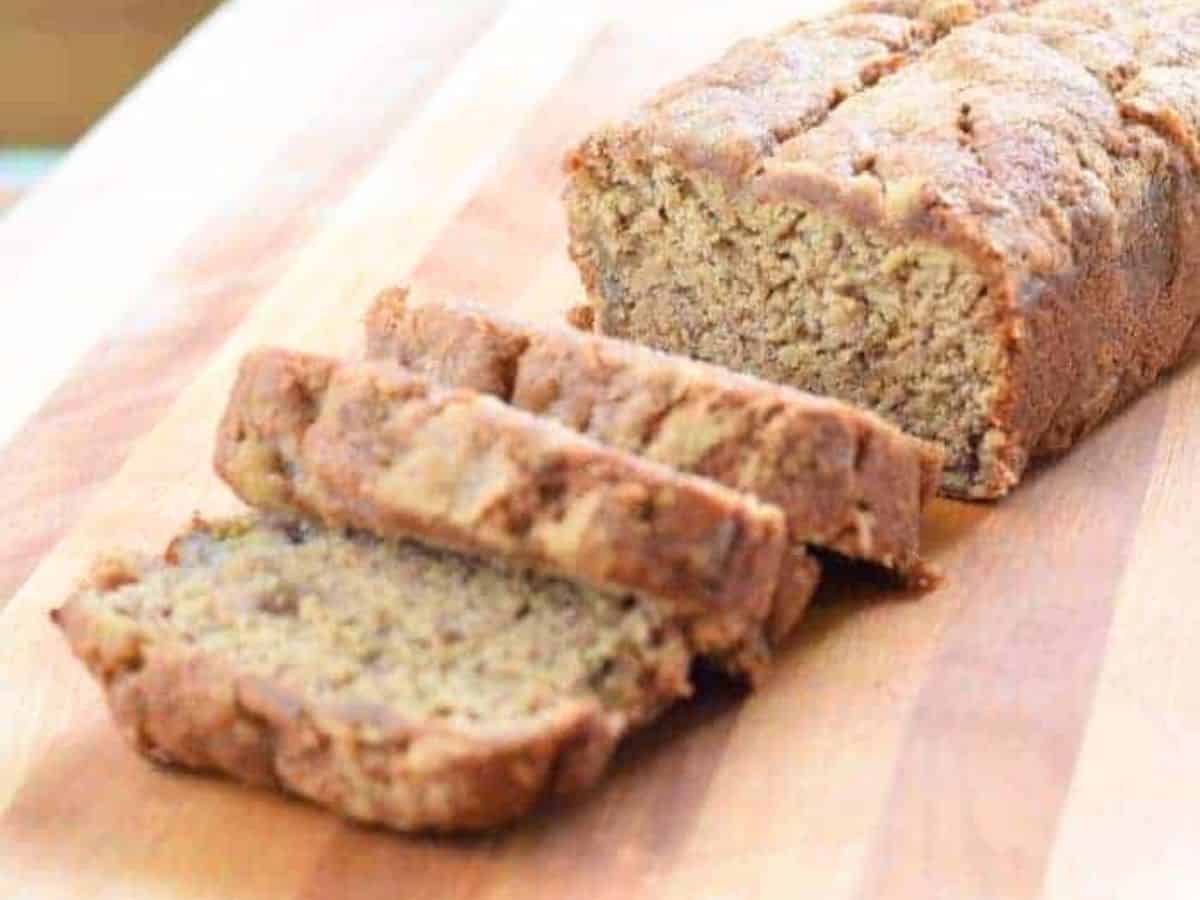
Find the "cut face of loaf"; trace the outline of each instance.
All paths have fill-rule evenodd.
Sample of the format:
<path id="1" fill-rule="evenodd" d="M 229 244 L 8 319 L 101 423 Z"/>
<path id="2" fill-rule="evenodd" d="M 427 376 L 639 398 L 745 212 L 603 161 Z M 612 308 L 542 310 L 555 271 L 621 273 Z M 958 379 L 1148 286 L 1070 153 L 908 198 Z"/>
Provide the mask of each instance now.
<path id="1" fill-rule="evenodd" d="M 1191 0 L 1137 0 L 1123 3 L 1053 0 L 1031 3 L 885 2 L 859 4 L 884 12 L 844 13 L 740 44 L 718 63 L 661 92 L 628 122 L 598 131 L 568 158 L 571 251 L 586 284 L 597 329 L 874 408 L 907 431 L 945 445 L 948 455 L 943 487 L 952 494 L 995 498 L 1017 483 L 1031 458 L 1059 453 L 1196 347 L 1200 303 L 1199 91 L 1200 11 Z"/>
<path id="2" fill-rule="evenodd" d="M 660 608 L 632 597 L 602 594 L 556 579 L 506 571 L 451 553 L 310 526 L 246 518 L 212 524 L 199 522 L 173 542 L 165 562 L 112 558 L 97 565 L 92 576 L 54 616 L 77 655 L 103 685 L 117 724 L 138 750 L 157 760 L 294 792 L 351 818 L 405 830 L 486 828 L 523 815 L 541 796 L 578 792 L 599 778 L 619 737 L 690 692 L 688 673 L 692 653 L 683 630 Z"/>
<path id="3" fill-rule="evenodd" d="M 250 355 L 243 363 L 218 435 L 215 468 L 241 498 L 258 509 L 310 518 L 332 526 L 349 526 L 391 538 L 407 538 L 559 574 L 601 590 L 635 594 L 678 610 L 699 648 L 754 679 L 766 669 L 765 636 L 787 546 L 786 523 L 777 508 L 708 480 L 685 475 L 602 444 L 476 392 L 447 388 L 389 362 L 342 363 L 322 357 L 269 350 Z"/>
<path id="4" fill-rule="evenodd" d="M 489 393 L 517 407 L 555 419 L 598 440 L 667 465 L 713 479 L 777 505 L 787 516 L 791 539 L 799 550 L 813 544 L 891 568 L 916 581 L 925 573 L 918 552 L 920 517 L 939 479 L 940 453 L 933 446 L 908 437 L 874 416 L 839 403 L 626 342 L 564 328 L 544 327 L 464 304 L 412 303 L 402 289 L 381 294 L 367 316 L 368 355 L 391 360 L 442 382 Z"/>

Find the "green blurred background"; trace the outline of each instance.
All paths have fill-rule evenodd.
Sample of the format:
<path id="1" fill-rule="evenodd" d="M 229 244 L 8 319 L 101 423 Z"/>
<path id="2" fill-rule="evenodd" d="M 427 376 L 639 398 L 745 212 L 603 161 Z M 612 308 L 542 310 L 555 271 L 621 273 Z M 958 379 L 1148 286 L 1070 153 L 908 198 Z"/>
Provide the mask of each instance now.
<path id="1" fill-rule="evenodd" d="M 68 147 L 217 4 L 217 0 L 0 0 L 0 213 L 49 172 Z"/>

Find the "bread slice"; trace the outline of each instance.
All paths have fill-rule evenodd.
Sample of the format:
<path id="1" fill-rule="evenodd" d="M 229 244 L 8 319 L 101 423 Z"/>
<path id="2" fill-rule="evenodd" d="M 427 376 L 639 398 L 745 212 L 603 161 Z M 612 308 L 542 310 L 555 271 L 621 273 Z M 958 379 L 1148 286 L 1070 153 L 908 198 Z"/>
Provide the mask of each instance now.
<path id="1" fill-rule="evenodd" d="M 474 830 L 504 823 L 528 811 L 542 796 L 577 793 L 599 779 L 620 736 L 690 693 L 689 668 L 693 652 L 685 630 L 668 609 L 639 599 L 597 592 L 560 579 L 504 570 L 458 554 L 314 526 L 250 516 L 211 524 L 199 521 L 172 543 L 163 561 L 115 556 L 102 561 L 62 608 L 52 614 L 78 656 L 103 686 L 118 727 L 139 751 L 161 762 L 223 773 L 241 781 L 291 791 L 351 818 L 407 830 Z"/>
<path id="2" fill-rule="evenodd" d="M 680 470 L 700 474 L 778 505 L 787 516 L 791 540 L 799 547 L 814 545 L 890 568 L 917 582 L 929 574 L 918 553 L 921 512 L 938 487 L 942 454 L 936 446 L 908 437 L 876 416 L 846 405 L 634 344 L 569 329 L 535 325 L 465 304 L 410 303 L 404 289 L 381 293 L 366 318 L 368 356 L 392 360 L 448 384 L 487 392 L 519 408 L 555 419 L 594 438 Z"/>
<path id="3" fill-rule="evenodd" d="M 1033 460 L 1058 454 L 1200 347 L 1200 18 L 1194 0 L 865 0 L 849 11 L 795 24 L 731 48 L 721 59 L 665 89 L 623 121 L 598 128 L 568 158 L 570 243 L 598 330 L 870 407 L 909 432 L 946 446 L 945 492 L 980 499 L 1006 494 Z"/>
<path id="4" fill-rule="evenodd" d="M 312 518 L 333 526 L 352 526 L 386 537 L 409 538 L 567 576 L 601 590 L 636 594 L 678 609 L 703 650 L 755 679 L 767 665 L 764 635 L 786 547 L 786 524 L 778 508 L 705 479 L 686 475 L 591 440 L 571 430 L 472 391 L 445 388 L 389 362 L 343 363 L 315 356 L 266 349 L 245 359 L 218 434 L 216 469 L 246 502 L 261 509 Z"/>

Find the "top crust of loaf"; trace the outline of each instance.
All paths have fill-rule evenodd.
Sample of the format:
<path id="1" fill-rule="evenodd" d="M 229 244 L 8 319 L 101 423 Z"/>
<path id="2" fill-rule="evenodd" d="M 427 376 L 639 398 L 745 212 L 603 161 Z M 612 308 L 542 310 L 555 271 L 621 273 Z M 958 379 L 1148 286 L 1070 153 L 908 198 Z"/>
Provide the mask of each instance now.
<path id="1" fill-rule="evenodd" d="M 535 414 L 551 417 L 594 438 L 676 468 L 708 477 L 778 505 L 788 518 L 792 541 L 816 545 L 893 568 L 918 580 L 925 571 L 918 554 L 920 513 L 936 489 L 942 454 L 934 446 L 906 436 L 877 417 L 847 405 L 620 340 L 523 322 L 468 304 L 409 303 L 406 290 L 396 289 L 382 293 L 367 316 L 367 343 L 370 356 L 393 360 L 452 386 L 475 388 Z"/>
<path id="2" fill-rule="evenodd" d="M 660 91 L 627 121 L 600 129 L 565 159 L 568 174 L 607 169 L 615 159 L 648 166 L 661 158 L 720 177 L 731 190 L 748 192 L 762 201 L 801 201 L 809 207 L 832 210 L 854 223 L 905 238 L 920 233 L 963 249 L 991 273 L 1018 257 L 1036 274 L 1062 270 L 1061 245 L 1077 238 L 1041 214 L 1041 198 L 1054 195 L 1066 175 L 1049 144 L 1039 140 L 994 142 L 997 165 L 984 165 L 986 135 L 974 131 L 1026 118 L 1115 153 L 1126 152 L 1107 92 L 1089 90 L 1087 70 L 1062 50 L 1072 29 L 1067 17 L 1082 18 L 1092 31 L 1109 29 L 1116 45 L 1137 39 L 1132 32 L 1139 17 L 1172 15 L 1184 26 L 1186 0 L 1137 0 L 1128 11 L 1100 11 L 1113 4 L 1020 0 L 867 0 L 827 17 L 798 23 L 761 38 L 740 42 L 717 62 Z"/>
<path id="3" fill-rule="evenodd" d="M 904 17 L 929 23 L 943 33 L 996 13 L 1022 10 L 1035 5 L 1041 0 L 858 0 L 847 5 L 844 11 L 855 13 L 879 13 Z"/>
<path id="4" fill-rule="evenodd" d="M 603 590 L 635 593 L 691 614 L 697 643 L 712 653 L 736 652 L 732 665 L 759 674 L 766 662 L 759 632 L 768 617 L 786 546 L 786 524 L 779 509 L 712 482 L 645 461 L 475 392 L 443 388 L 390 362 L 350 363 L 270 349 L 245 359 L 218 434 L 216 470 L 246 502 L 259 508 L 364 529 L 385 537 L 409 537 L 465 552 L 496 557 L 569 577 Z"/>

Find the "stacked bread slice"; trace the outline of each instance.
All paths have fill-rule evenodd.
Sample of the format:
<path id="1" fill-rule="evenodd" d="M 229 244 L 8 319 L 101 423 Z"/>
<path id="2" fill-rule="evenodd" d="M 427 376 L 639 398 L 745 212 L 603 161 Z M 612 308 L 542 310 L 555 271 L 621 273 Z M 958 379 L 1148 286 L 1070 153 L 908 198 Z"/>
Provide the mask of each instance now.
<path id="1" fill-rule="evenodd" d="M 919 584 L 930 577 L 918 554 L 920 512 L 934 491 L 941 471 L 942 451 L 911 438 L 854 407 L 618 339 L 518 321 L 464 304 L 410 304 L 404 289 L 383 292 L 367 315 L 368 356 L 392 360 L 448 384 L 495 395 L 511 405 L 555 420 L 596 439 L 682 471 L 701 475 L 774 503 L 784 511 L 796 549 L 817 546 L 885 567 Z"/>
<path id="2" fill-rule="evenodd" d="M 938 481 L 941 457 L 928 446 L 850 407 L 596 336 L 516 322 L 470 306 L 411 305 L 402 290 L 382 294 L 368 318 L 368 358 L 349 362 L 279 350 L 260 350 L 244 360 L 218 434 L 216 470 L 255 512 L 223 522 L 194 521 L 160 559 L 108 556 L 55 615 L 75 651 L 105 687 L 115 719 L 136 747 L 156 759 L 298 793 L 352 818 L 406 830 L 483 828 L 510 821 L 548 794 L 578 792 L 599 779 L 619 738 L 691 693 L 691 664 L 704 658 L 758 686 L 767 674 L 772 649 L 796 624 L 820 577 L 814 547 L 876 563 L 913 582 L 928 579 L 917 550 L 918 520 Z"/>

